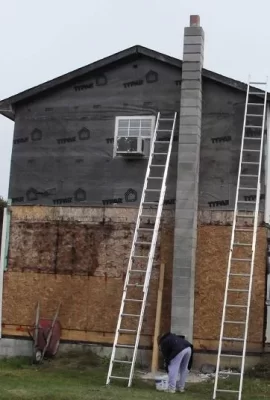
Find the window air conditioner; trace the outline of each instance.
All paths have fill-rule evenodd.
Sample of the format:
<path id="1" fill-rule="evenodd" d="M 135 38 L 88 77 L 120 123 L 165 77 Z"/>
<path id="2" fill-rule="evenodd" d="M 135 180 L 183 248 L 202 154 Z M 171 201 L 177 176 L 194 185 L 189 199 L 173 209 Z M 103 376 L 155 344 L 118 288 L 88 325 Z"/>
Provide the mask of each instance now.
<path id="1" fill-rule="evenodd" d="M 138 157 L 142 157 L 146 156 L 145 151 L 145 141 L 144 139 L 140 137 L 135 137 L 130 136 L 126 137 L 118 137 L 117 140 L 117 144 L 116 155 L 118 155 L 122 156 L 126 158 L 128 157 L 133 158 Z"/>

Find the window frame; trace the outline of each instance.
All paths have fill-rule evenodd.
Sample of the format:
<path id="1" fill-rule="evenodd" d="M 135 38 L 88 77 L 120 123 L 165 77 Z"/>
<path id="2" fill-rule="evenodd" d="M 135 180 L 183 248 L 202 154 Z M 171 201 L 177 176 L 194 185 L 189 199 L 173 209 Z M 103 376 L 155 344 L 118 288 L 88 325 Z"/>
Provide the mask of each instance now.
<path id="1" fill-rule="evenodd" d="M 114 141 L 113 150 L 113 158 L 119 157 L 123 157 L 121 155 L 117 155 L 116 153 L 117 147 L 117 141 L 119 129 L 119 121 L 122 120 L 141 120 L 146 119 L 151 121 L 151 136 L 142 136 L 140 135 L 136 137 L 141 138 L 150 139 L 150 148 L 151 148 L 154 131 L 155 131 L 156 117 L 155 115 L 139 115 L 133 116 L 135 115 L 131 116 L 116 116 L 115 119 Z M 148 159 L 148 156 L 143 157 Z M 126 136 L 121 136 L 124 137 Z"/>

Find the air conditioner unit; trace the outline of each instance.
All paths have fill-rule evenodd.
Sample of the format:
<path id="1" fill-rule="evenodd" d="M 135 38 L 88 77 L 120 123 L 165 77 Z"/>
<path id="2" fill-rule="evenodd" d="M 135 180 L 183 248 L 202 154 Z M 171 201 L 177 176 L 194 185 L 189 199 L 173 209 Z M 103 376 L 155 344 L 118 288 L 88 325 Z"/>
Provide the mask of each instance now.
<path id="1" fill-rule="evenodd" d="M 140 137 L 135 137 L 129 136 L 127 137 L 119 137 L 117 138 L 117 142 L 116 155 L 122 156 L 126 158 L 131 158 L 142 157 L 146 156 L 145 150 L 145 139 L 144 139 Z"/>

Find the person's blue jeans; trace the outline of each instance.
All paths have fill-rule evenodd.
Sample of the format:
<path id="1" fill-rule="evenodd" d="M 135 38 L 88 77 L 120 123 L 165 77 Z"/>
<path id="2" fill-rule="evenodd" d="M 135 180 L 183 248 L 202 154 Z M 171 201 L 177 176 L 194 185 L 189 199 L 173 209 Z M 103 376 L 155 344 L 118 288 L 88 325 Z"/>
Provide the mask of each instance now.
<path id="1" fill-rule="evenodd" d="M 179 353 L 171 360 L 169 365 L 168 367 L 169 375 L 168 384 L 168 388 L 173 390 L 178 389 L 184 389 L 185 387 L 186 380 L 188 373 L 188 366 L 191 355 L 191 350 L 190 346 Z M 181 380 L 177 381 L 178 375 L 180 372 L 180 379 Z"/>

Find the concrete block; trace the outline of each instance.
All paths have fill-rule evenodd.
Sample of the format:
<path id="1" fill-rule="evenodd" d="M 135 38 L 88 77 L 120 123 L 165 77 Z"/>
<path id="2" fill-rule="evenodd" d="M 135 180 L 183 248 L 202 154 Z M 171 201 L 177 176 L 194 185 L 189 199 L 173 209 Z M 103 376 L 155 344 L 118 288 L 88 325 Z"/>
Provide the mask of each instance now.
<path id="1" fill-rule="evenodd" d="M 198 164 L 199 162 L 200 157 L 198 145 L 196 144 L 186 144 L 182 146 L 179 146 L 178 162 L 189 162 Z M 197 148 L 198 149 L 193 152 L 186 152 L 185 150 L 186 146 L 196 146 Z"/>
<path id="2" fill-rule="evenodd" d="M 204 38 L 204 32 L 202 27 L 185 27 L 184 30 L 184 34 L 185 38 L 187 36 L 202 36 L 200 37 Z"/>
<path id="3" fill-rule="evenodd" d="M 195 116 L 184 115 L 180 116 L 181 125 L 196 125 L 200 127 L 201 127 L 201 113 L 199 113 Z"/>
<path id="4" fill-rule="evenodd" d="M 200 121 L 199 121 L 193 125 L 189 124 L 184 124 L 185 120 L 183 122 L 180 118 L 179 136 L 179 141 L 181 141 L 181 135 L 197 135 L 199 138 L 201 135 L 201 130 Z"/>
<path id="5" fill-rule="evenodd" d="M 189 107 L 199 108 L 201 111 L 202 106 L 202 102 L 201 98 L 186 98 L 182 96 L 181 97 L 181 107 Z M 182 112 L 182 109 L 181 110 Z"/>
<path id="6" fill-rule="evenodd" d="M 190 318 L 185 315 L 172 315 L 171 318 L 171 331 L 176 334 L 179 335 L 183 335 L 187 336 L 188 329 L 190 321 Z"/>
<path id="7" fill-rule="evenodd" d="M 201 91 L 202 86 L 201 81 L 197 80 L 184 80 L 186 81 L 182 81 L 181 88 L 181 90 L 187 89 L 190 90 L 196 90 Z"/>
<path id="8" fill-rule="evenodd" d="M 187 45 L 199 45 L 203 46 L 204 44 L 204 38 L 202 36 L 198 35 L 194 36 L 185 36 L 184 39 L 184 46 Z"/>
<path id="9" fill-rule="evenodd" d="M 199 135 L 197 134 L 189 134 L 191 133 L 183 134 L 181 132 L 181 140 L 179 135 L 179 143 L 184 144 L 197 144 L 199 147 L 201 139 Z"/>
<path id="10" fill-rule="evenodd" d="M 195 53 L 203 54 L 204 50 L 203 44 L 185 44 L 184 47 L 183 52 L 183 56 L 184 58 L 185 54 L 197 54 Z"/>
<path id="11" fill-rule="evenodd" d="M 186 237 L 182 235 L 177 236 L 177 232 L 175 233 L 174 248 L 174 258 L 176 262 L 177 260 L 178 254 L 182 258 L 184 254 L 186 255 L 188 263 L 188 269 L 190 265 L 190 263 L 193 259 L 193 254 L 191 253 L 194 249 L 196 246 L 197 238 L 195 237 Z M 194 233 L 194 236 L 196 236 L 196 233 Z"/>
<path id="12" fill-rule="evenodd" d="M 181 100 L 184 99 L 195 99 L 202 100 L 202 91 L 199 89 L 182 89 L 181 92 Z"/>
<path id="13" fill-rule="evenodd" d="M 193 116 L 197 117 L 201 119 L 201 108 L 199 107 L 185 107 L 181 105 L 180 114 L 180 118 L 187 116 Z M 183 123 L 183 120 L 182 121 Z"/>
<path id="14" fill-rule="evenodd" d="M 176 218 L 175 221 L 175 229 L 180 228 L 188 228 L 193 229 L 195 230 L 197 226 L 197 222 L 195 218 L 193 219 L 180 219 Z"/>
<path id="15" fill-rule="evenodd" d="M 179 228 L 175 228 L 175 237 L 178 238 L 184 238 L 188 240 L 190 240 L 191 245 L 192 246 L 194 246 L 194 242 L 190 239 L 196 239 L 197 233 L 196 235 L 196 230 L 193 229 L 193 227 L 189 228 L 186 228 L 183 227 Z"/>
<path id="16" fill-rule="evenodd" d="M 176 306 L 178 307 L 173 307 L 173 310 L 171 316 L 175 318 L 184 318 L 189 319 L 189 307 L 183 306 Z"/>
<path id="17" fill-rule="evenodd" d="M 190 134 L 190 135 L 195 134 L 200 137 L 201 135 L 201 117 L 198 121 L 198 118 L 193 125 L 188 121 L 190 123 L 186 124 L 185 125 L 186 120 L 184 118 L 183 122 L 181 118 L 180 117 L 179 135 L 179 141 L 181 135 Z"/>
<path id="18" fill-rule="evenodd" d="M 200 82 L 201 82 L 201 71 L 199 70 L 197 71 L 182 71 L 182 86 L 184 81 L 185 80 L 196 80 Z"/>
<path id="19" fill-rule="evenodd" d="M 184 296 L 184 295 L 182 296 L 172 297 L 172 306 L 176 311 L 177 312 L 178 307 L 189 307 L 190 303 L 190 298 L 188 296 Z"/>
<path id="20" fill-rule="evenodd" d="M 182 68 L 183 70 L 183 66 L 189 63 L 196 63 L 200 64 L 200 69 L 201 69 L 203 65 L 204 59 L 203 53 L 184 53 L 183 56 L 183 64 Z M 185 69 L 186 71 L 186 68 Z"/>
<path id="21" fill-rule="evenodd" d="M 182 209 L 178 207 L 175 207 L 177 213 L 176 218 L 176 219 L 181 220 L 197 218 L 197 211 L 192 210 L 188 210 Z"/>
<path id="22" fill-rule="evenodd" d="M 187 71 L 201 71 L 202 67 L 202 64 L 199 59 L 199 62 L 192 62 L 192 60 L 188 60 L 191 62 L 183 62 L 182 67 L 182 79 L 183 77 L 183 73 Z"/>

